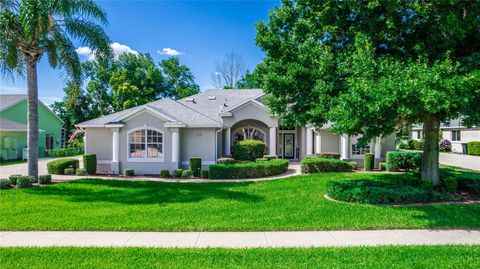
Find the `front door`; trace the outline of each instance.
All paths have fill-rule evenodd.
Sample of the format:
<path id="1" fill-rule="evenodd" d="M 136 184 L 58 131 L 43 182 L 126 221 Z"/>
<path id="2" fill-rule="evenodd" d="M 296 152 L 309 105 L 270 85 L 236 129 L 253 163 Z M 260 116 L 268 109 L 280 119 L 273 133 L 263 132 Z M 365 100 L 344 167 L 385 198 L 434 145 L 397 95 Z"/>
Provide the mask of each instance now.
<path id="1" fill-rule="evenodd" d="M 295 155 L 295 135 L 292 133 L 287 133 L 283 134 L 283 158 L 288 159 L 294 159 Z"/>

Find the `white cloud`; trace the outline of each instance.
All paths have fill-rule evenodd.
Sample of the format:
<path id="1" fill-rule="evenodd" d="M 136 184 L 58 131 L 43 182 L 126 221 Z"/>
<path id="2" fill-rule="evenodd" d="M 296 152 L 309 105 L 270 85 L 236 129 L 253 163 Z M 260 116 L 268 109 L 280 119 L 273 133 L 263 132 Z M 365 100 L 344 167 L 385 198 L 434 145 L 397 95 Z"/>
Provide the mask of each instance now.
<path id="1" fill-rule="evenodd" d="M 129 46 L 121 44 L 117 42 L 115 42 L 110 45 L 113 50 L 114 56 L 114 57 L 118 57 L 120 55 L 124 53 L 131 53 L 136 55 L 140 54 L 138 52 L 130 48 Z M 76 49 L 77 54 L 81 55 L 86 57 L 88 61 L 95 60 L 95 54 L 93 50 L 91 48 L 87 47 L 80 47 Z"/>
<path id="2" fill-rule="evenodd" d="M 157 50 L 157 53 L 163 55 L 175 56 L 184 55 L 185 53 L 179 51 L 171 48 L 164 48 L 161 50 Z"/>

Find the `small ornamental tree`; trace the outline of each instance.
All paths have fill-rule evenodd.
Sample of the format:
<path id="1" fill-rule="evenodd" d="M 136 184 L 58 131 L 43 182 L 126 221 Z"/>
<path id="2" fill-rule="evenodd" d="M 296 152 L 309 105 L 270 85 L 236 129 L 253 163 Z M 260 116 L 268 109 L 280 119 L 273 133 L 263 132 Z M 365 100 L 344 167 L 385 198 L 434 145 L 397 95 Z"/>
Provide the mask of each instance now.
<path id="1" fill-rule="evenodd" d="M 302 125 L 308 123 L 319 126 L 332 121 L 332 131 L 352 135 L 362 134 L 361 143 L 365 143 L 375 137 L 387 135 L 397 131 L 402 125 L 423 124 L 424 141 L 421 179 L 432 181 L 433 185 L 439 185 L 439 140 L 438 136 L 440 123 L 461 117 L 465 126 L 480 125 L 480 32 L 477 27 L 480 23 L 480 1 L 425 1 L 421 3 L 414 1 L 353 1 L 283 0 L 281 6 L 271 11 L 268 22 L 260 22 L 257 26 L 257 43 L 266 53 L 264 60 L 255 70 L 261 75 L 261 86 L 268 94 L 268 102 L 272 111 L 283 118 L 287 125 Z"/>

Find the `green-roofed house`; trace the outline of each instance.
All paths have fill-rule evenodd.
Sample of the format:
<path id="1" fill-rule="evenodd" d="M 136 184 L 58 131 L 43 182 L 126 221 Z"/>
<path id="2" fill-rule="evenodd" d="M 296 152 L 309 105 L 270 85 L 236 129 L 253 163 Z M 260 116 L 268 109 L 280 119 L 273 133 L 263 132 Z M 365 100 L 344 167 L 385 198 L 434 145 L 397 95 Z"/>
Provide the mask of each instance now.
<path id="1" fill-rule="evenodd" d="M 7 160 L 26 159 L 27 135 L 27 94 L 0 94 L 0 156 L 1 160 Z M 39 125 L 39 157 L 44 157 L 46 149 L 52 149 L 61 148 L 63 144 L 62 129 L 62 120 L 58 117 L 43 103 L 39 99 L 38 103 Z"/>

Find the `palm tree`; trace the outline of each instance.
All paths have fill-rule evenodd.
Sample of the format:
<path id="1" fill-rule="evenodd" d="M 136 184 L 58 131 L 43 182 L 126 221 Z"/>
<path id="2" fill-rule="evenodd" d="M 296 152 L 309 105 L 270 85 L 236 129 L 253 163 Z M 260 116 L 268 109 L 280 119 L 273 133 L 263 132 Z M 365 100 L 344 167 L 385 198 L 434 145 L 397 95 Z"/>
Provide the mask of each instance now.
<path id="1" fill-rule="evenodd" d="M 96 23 L 107 24 L 106 13 L 92 0 L 0 0 L 0 71 L 3 75 L 10 74 L 24 74 L 26 68 L 28 96 L 28 175 L 38 178 L 38 116 L 37 103 L 38 97 L 37 64 L 46 53 L 51 68 L 62 68 L 74 82 L 80 83 L 81 77 L 81 67 L 79 58 L 75 50 L 73 40 L 77 41 L 82 45 L 90 47 L 99 59 L 109 59 L 112 55 L 109 39 L 100 25 Z"/>

